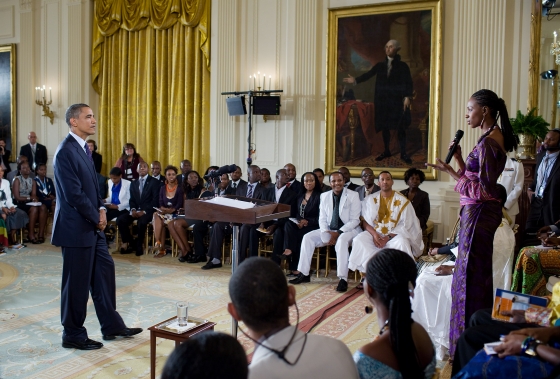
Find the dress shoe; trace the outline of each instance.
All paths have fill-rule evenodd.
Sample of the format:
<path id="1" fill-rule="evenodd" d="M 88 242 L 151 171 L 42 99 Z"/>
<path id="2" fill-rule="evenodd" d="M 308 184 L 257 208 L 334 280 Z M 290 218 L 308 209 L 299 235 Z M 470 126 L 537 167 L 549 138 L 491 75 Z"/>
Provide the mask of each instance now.
<path id="1" fill-rule="evenodd" d="M 309 283 L 310 281 L 310 277 L 308 274 L 307 276 L 300 273 L 296 278 L 289 281 L 290 284 L 296 284 L 305 283 Z"/>
<path id="2" fill-rule="evenodd" d="M 402 159 L 405 163 L 409 164 L 412 164 L 412 161 L 410 157 L 406 154 L 401 154 L 401 161 Z"/>
<path id="3" fill-rule="evenodd" d="M 339 292 L 346 292 L 348 288 L 348 284 L 346 280 L 342 279 L 341 278 L 336 288 L 336 291 Z"/>
<path id="4" fill-rule="evenodd" d="M 377 161 L 382 161 L 384 159 L 391 157 L 391 153 L 387 151 L 384 152 L 374 159 Z"/>
<path id="5" fill-rule="evenodd" d="M 67 348 L 73 348 L 81 350 L 92 350 L 99 349 L 104 346 L 103 345 L 102 343 L 87 338 L 86 340 L 79 342 L 62 341 L 62 347 Z"/>
<path id="6" fill-rule="evenodd" d="M 194 263 L 205 262 L 207 258 L 204 256 L 203 256 L 194 255 L 189 258 L 191 259 L 187 259 L 187 263 Z"/>
<path id="7" fill-rule="evenodd" d="M 211 269 L 218 268 L 222 267 L 222 263 L 212 263 L 212 260 L 209 260 L 205 265 L 201 267 L 203 270 L 207 270 Z"/>
<path id="8" fill-rule="evenodd" d="M 126 328 L 122 330 L 121 331 L 111 335 L 103 335 L 103 340 L 113 340 L 117 337 L 131 337 L 142 332 L 144 330 L 141 328 Z"/>

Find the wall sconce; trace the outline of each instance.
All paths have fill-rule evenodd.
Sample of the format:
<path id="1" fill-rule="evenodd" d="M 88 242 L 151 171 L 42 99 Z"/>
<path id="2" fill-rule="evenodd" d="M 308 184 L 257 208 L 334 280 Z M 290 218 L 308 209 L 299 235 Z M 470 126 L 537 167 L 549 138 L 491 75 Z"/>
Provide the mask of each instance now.
<path id="1" fill-rule="evenodd" d="M 42 106 L 43 110 L 43 116 L 50 118 L 50 123 L 53 124 L 54 118 L 54 113 L 49 107 L 52 103 L 52 89 L 53 88 L 49 87 L 49 101 L 46 100 L 46 96 L 45 92 L 46 88 L 43 84 L 43 87 L 35 87 L 36 93 L 36 98 L 35 100 L 36 104 Z"/>
<path id="2" fill-rule="evenodd" d="M 555 56 L 555 63 L 558 65 L 560 65 L 560 43 L 557 43 L 557 33 L 555 30 L 553 33 L 554 37 L 554 41 L 551 45 L 551 47 L 550 54 L 554 56 Z"/>
<path id="3" fill-rule="evenodd" d="M 251 86 L 253 91 L 267 91 L 266 80 L 266 74 L 260 75 L 260 71 L 249 77 L 249 89 Z M 271 90 L 271 75 L 268 78 L 268 90 Z M 270 93 L 257 93 L 256 96 L 270 96 Z M 267 115 L 263 115 L 264 122 L 267 122 L 268 118 Z M 262 83 L 262 88 L 261 86 Z"/>

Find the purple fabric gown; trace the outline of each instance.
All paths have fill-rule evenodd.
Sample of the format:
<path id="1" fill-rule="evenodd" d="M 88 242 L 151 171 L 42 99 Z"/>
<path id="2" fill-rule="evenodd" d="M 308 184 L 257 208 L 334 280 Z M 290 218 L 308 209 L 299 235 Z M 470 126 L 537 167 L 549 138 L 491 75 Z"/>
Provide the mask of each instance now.
<path id="1" fill-rule="evenodd" d="M 465 166 L 465 172 L 459 171 L 460 179 L 455 187 L 455 191 L 461 194 L 461 207 L 458 256 L 456 261 L 452 284 L 452 304 L 450 324 L 450 343 L 449 355 L 453 358 L 457 342 L 472 314 L 478 310 L 492 307 L 493 301 L 492 260 L 494 235 L 501 222 L 502 216 L 499 194 L 496 183 L 505 166 L 507 155 L 493 138 L 483 137 L 466 159 Z"/>

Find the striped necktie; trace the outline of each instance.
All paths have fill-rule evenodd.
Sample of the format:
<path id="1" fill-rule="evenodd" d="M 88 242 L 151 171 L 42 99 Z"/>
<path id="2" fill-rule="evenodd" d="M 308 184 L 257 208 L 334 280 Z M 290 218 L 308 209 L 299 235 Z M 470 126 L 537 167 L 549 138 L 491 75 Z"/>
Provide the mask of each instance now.
<path id="1" fill-rule="evenodd" d="M 248 185 L 249 188 L 247 196 L 249 198 L 253 198 L 253 185 L 251 184 Z"/>

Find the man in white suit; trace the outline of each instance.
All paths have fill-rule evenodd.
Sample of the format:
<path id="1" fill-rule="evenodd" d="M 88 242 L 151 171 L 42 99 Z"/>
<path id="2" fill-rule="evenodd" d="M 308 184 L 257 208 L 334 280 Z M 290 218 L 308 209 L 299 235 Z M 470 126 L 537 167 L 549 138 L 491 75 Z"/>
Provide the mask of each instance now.
<path id="1" fill-rule="evenodd" d="M 522 192 L 524 177 L 524 171 L 523 164 L 515 158 L 507 159 L 506 164 L 502 173 L 497 182 L 506 188 L 507 198 L 505 205 L 504 206 L 513 223 L 515 223 L 515 219 L 519 211 L 518 199 Z"/>
<path id="2" fill-rule="evenodd" d="M 330 183 L 332 190 L 321 194 L 319 221 L 319 229 L 309 232 L 303 237 L 298 268 L 299 274 L 295 279 L 290 280 L 290 284 L 298 284 L 310 281 L 309 271 L 315 247 L 334 245 L 337 257 L 337 275 L 340 279 L 336 290 L 344 293 L 347 289 L 347 284 L 349 249 L 352 239 L 362 231 L 359 226 L 361 209 L 361 204 L 358 193 L 344 187 L 344 176 L 338 172 L 333 172 L 330 177 Z"/>

